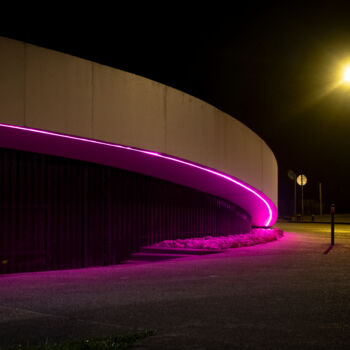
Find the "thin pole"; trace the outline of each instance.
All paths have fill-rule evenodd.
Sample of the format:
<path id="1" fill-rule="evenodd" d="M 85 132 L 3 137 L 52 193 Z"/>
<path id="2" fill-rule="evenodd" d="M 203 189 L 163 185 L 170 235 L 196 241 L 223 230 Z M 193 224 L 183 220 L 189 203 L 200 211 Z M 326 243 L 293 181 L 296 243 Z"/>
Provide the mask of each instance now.
<path id="1" fill-rule="evenodd" d="M 320 181 L 319 186 L 319 192 L 320 208 L 320 213 L 321 217 L 323 215 L 323 211 L 322 198 L 322 184 Z"/>
<path id="2" fill-rule="evenodd" d="M 296 187 L 297 181 L 296 183 L 296 178 L 295 176 L 294 185 L 294 217 L 296 217 L 296 206 L 297 202 L 295 201 L 297 201 L 296 196 L 296 189 L 297 185 Z"/>
<path id="3" fill-rule="evenodd" d="M 301 175 L 301 220 L 303 219 L 304 211 L 303 193 L 303 189 L 304 185 L 303 175 Z"/>
<path id="4" fill-rule="evenodd" d="M 331 244 L 333 247 L 334 243 L 334 220 L 335 206 L 333 203 L 331 206 Z"/>

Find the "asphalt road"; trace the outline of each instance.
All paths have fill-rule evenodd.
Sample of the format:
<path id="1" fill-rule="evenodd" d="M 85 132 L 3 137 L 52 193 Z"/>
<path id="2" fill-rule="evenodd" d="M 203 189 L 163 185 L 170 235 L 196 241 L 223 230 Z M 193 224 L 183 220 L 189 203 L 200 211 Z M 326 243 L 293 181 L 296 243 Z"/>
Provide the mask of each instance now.
<path id="1" fill-rule="evenodd" d="M 148 329 L 155 330 L 156 334 L 135 345 L 136 349 L 348 349 L 350 345 L 350 225 L 336 225 L 336 240 L 334 248 L 324 255 L 330 243 L 329 224 L 281 224 L 276 225 L 287 232 L 281 240 L 263 245 L 244 248 L 233 249 L 225 253 L 135 265 L 122 265 L 114 267 L 7 275 L 0 276 L 0 346 L 22 343 L 50 342 L 131 332 Z"/>

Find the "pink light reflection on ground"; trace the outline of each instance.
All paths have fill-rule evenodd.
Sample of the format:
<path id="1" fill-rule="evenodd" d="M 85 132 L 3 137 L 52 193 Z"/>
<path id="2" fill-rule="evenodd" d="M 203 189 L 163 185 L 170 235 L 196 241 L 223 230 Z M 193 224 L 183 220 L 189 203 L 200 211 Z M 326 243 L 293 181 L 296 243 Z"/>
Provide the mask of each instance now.
<path id="1" fill-rule="evenodd" d="M 64 134 L 48 131 L 19 126 L 0 123 L 0 127 L 15 129 L 33 133 L 56 137 L 99 145 L 117 148 L 129 151 L 136 152 L 168 160 L 174 163 L 178 163 L 207 172 L 231 182 L 247 191 L 251 193 L 260 201 L 264 204 L 266 212 L 264 221 L 262 226 L 268 227 L 273 225 L 277 217 L 277 209 L 268 198 L 268 197 L 259 191 L 237 179 L 217 171 L 195 163 L 164 154 L 160 153 L 117 144 L 96 140 Z"/>

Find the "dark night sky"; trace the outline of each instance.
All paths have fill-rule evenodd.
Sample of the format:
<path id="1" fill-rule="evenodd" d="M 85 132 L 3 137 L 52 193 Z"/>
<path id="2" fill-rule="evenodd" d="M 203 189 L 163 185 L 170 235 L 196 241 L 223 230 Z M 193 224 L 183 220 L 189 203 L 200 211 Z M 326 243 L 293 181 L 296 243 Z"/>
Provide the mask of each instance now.
<path id="1" fill-rule="evenodd" d="M 305 173 L 310 182 L 305 186 L 305 198 L 318 200 L 318 183 L 322 181 L 327 208 L 333 200 L 338 210 L 350 212 L 350 189 L 349 185 L 350 161 L 348 154 L 350 147 L 350 87 L 341 86 L 326 93 L 334 80 L 338 65 L 346 59 L 350 60 L 350 5 L 333 2 L 326 4 L 309 2 L 301 7 L 249 5 L 231 10 L 229 15 L 196 16 L 192 14 L 173 16 L 163 15 L 142 16 L 120 11 L 97 26 L 88 20 L 75 22 L 61 17 L 60 21 L 47 19 L 38 25 L 28 21 L 23 30 L 14 23 L 1 27 L 0 35 L 6 36 L 68 53 L 138 74 L 174 87 L 206 101 L 243 122 L 264 139 L 274 152 L 279 166 L 279 206 L 281 214 L 287 214 L 292 198 L 292 182 L 287 176 L 288 169 Z"/>

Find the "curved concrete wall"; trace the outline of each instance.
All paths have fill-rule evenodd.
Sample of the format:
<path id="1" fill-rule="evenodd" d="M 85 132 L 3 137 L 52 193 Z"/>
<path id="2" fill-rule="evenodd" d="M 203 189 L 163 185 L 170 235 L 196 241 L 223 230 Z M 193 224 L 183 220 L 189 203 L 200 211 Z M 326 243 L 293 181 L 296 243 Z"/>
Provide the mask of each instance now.
<path id="1" fill-rule="evenodd" d="M 237 120 L 208 104 L 180 91 L 142 77 L 65 54 L 9 39 L 0 37 L 0 123 L 23 126 L 132 146 L 167 154 L 207 166 L 240 179 L 266 194 L 277 207 L 277 162 L 271 150 L 260 137 Z"/>

